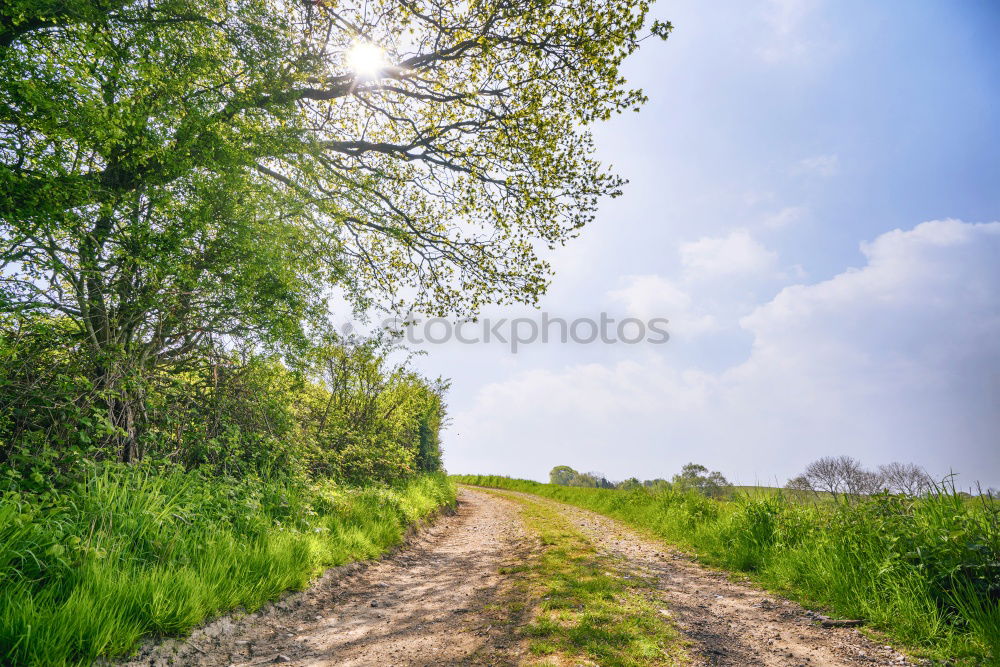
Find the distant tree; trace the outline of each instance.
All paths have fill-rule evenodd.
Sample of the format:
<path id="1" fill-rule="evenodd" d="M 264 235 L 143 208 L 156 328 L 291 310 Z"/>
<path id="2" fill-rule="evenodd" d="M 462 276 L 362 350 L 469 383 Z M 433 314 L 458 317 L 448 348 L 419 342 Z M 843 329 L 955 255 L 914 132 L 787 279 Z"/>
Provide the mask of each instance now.
<path id="1" fill-rule="evenodd" d="M 805 475 L 798 475 L 788 480 L 785 486 L 786 489 L 798 491 L 814 491 L 813 486 Z"/>
<path id="2" fill-rule="evenodd" d="M 682 490 L 695 490 L 709 497 L 716 497 L 721 496 L 725 489 L 731 486 L 730 482 L 718 471 L 709 471 L 704 465 L 689 463 L 683 467 L 681 473 L 673 477 L 673 485 Z"/>
<path id="3" fill-rule="evenodd" d="M 576 473 L 569 481 L 566 485 L 575 487 L 594 488 L 615 488 L 615 485 L 606 478 L 601 472 L 593 471 L 586 473 Z"/>
<path id="4" fill-rule="evenodd" d="M 838 495 L 846 491 L 846 484 L 844 476 L 844 469 L 850 466 L 844 460 L 855 461 L 846 457 L 823 457 L 808 464 L 802 477 L 813 489 Z"/>
<path id="5" fill-rule="evenodd" d="M 878 471 L 874 471 L 863 468 L 851 471 L 847 478 L 847 491 L 851 496 L 870 495 L 882 492 L 886 490 L 886 485 L 882 476 Z"/>
<path id="6" fill-rule="evenodd" d="M 553 468 L 549 474 L 551 484 L 567 486 L 580 474 L 569 466 L 561 465 Z"/>
<path id="7" fill-rule="evenodd" d="M 643 483 L 635 477 L 633 477 L 618 483 L 615 487 L 621 490 L 629 490 L 639 488 L 643 488 Z"/>
<path id="8" fill-rule="evenodd" d="M 919 496 L 933 488 L 933 481 L 929 474 L 921 467 L 911 463 L 892 462 L 879 467 L 879 472 L 887 488 L 892 492 L 909 496 Z"/>
<path id="9" fill-rule="evenodd" d="M 881 473 L 864 468 L 860 461 L 849 456 L 840 456 L 836 457 L 823 457 L 809 464 L 800 478 L 814 490 L 829 492 L 835 496 L 845 495 L 849 496 L 868 495 L 884 490 L 885 484 Z"/>
<path id="10" fill-rule="evenodd" d="M 604 474 L 598 471 L 590 471 L 586 476 L 593 480 L 593 487 L 598 488 L 611 489 L 615 488 L 615 484 L 609 480 L 607 478 Z"/>

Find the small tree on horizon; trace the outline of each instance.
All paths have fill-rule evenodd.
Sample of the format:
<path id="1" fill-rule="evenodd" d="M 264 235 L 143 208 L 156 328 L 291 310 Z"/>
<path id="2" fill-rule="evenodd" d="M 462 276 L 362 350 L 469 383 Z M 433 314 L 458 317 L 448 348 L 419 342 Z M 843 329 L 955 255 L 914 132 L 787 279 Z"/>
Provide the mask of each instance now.
<path id="1" fill-rule="evenodd" d="M 549 474 L 550 484 L 568 486 L 573 479 L 578 476 L 579 473 L 569 466 L 562 465 L 553 467 Z"/>
<path id="2" fill-rule="evenodd" d="M 891 463 L 879 466 L 878 470 L 885 484 L 890 491 L 908 496 L 917 496 L 925 494 L 932 489 L 934 485 L 933 480 L 925 470 L 916 464 L 911 463 L 891 462 Z"/>
<path id="3" fill-rule="evenodd" d="M 720 497 L 726 489 L 732 485 L 719 471 L 709 471 L 704 465 L 689 463 L 682 467 L 682 472 L 673 477 L 673 485 L 680 490 L 695 490 L 709 497 Z"/>

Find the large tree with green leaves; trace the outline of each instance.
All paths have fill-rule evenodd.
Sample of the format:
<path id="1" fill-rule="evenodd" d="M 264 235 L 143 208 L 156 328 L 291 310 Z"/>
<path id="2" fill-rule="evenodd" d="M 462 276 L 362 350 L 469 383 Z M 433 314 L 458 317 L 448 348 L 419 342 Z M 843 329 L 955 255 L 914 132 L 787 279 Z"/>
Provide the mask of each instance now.
<path id="1" fill-rule="evenodd" d="M 379 305 L 468 314 L 487 302 L 534 302 L 546 285 L 548 268 L 536 250 L 562 244 L 592 218 L 599 198 L 617 194 L 622 182 L 593 159 L 589 124 L 640 105 L 644 95 L 627 87 L 618 67 L 637 46 L 649 6 L 646 0 L 365 0 L 9 0 L 0 10 L 0 311 L 19 317 L 60 315 L 73 322 L 80 340 L 93 354 L 95 381 L 116 396 L 125 378 L 153 367 L 182 363 L 196 351 L 225 340 L 283 344 L 299 342 L 309 322 L 322 322 L 328 288 L 340 288 L 357 306 Z M 108 402 L 114 422 L 132 439 L 133 407 L 127 396 Z M 670 25 L 655 23 L 651 31 L 665 37 Z"/>

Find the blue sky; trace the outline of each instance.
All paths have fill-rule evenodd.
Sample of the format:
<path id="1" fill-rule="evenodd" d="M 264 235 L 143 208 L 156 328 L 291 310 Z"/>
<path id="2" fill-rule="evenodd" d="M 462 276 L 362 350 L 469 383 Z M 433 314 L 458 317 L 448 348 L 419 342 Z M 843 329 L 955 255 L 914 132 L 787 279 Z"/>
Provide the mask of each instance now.
<path id="1" fill-rule="evenodd" d="M 937 476 L 956 470 L 962 483 L 1000 484 L 1000 222 L 1000 176 L 1000 6 L 990 2 L 869 2 L 784 0 L 772 2 L 660 2 L 653 13 L 676 28 L 667 43 L 649 40 L 627 65 L 627 77 L 651 98 L 640 114 L 621 117 L 595 130 L 601 158 L 630 180 L 623 197 L 605 203 L 598 219 L 577 241 L 550 256 L 557 275 L 541 309 L 562 317 L 630 316 L 670 318 L 671 341 L 664 345 L 532 345 L 513 355 L 501 345 L 435 345 L 417 363 L 427 374 L 452 376 L 452 428 L 445 434 L 446 464 L 451 472 L 507 474 L 540 479 L 557 463 L 621 477 L 669 477 L 688 461 L 700 462 L 741 482 L 782 483 L 819 455 L 851 454 L 872 466 L 892 460 L 915 461 Z M 529 315 L 527 309 L 494 309 L 490 317 Z"/>

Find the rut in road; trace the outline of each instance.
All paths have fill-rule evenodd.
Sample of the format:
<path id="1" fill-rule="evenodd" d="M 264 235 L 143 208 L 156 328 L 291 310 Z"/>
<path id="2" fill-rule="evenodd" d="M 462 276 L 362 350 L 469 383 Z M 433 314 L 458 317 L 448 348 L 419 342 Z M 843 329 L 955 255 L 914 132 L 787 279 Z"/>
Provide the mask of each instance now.
<path id="1" fill-rule="evenodd" d="M 392 556 L 369 565 L 334 568 L 308 589 L 242 618 L 224 617 L 195 632 L 188 640 L 171 640 L 148 648 L 127 665 L 232 665 L 242 667 L 275 663 L 295 665 L 408 665 L 539 664 L 515 628 L 503 624 L 490 606 L 509 600 L 511 575 L 500 575 L 501 569 L 537 556 L 539 545 L 519 522 L 517 505 L 491 492 L 462 488 L 456 514 L 442 517 Z M 645 539 L 609 518 L 527 494 L 501 492 L 554 508 L 600 549 L 615 556 L 638 577 L 654 577 L 658 586 L 651 592 L 665 607 L 664 622 L 675 622 L 691 643 L 691 665 L 840 666 L 908 664 L 902 655 L 850 629 L 821 629 L 809 620 L 801 607 L 699 566 L 657 542 Z"/>

